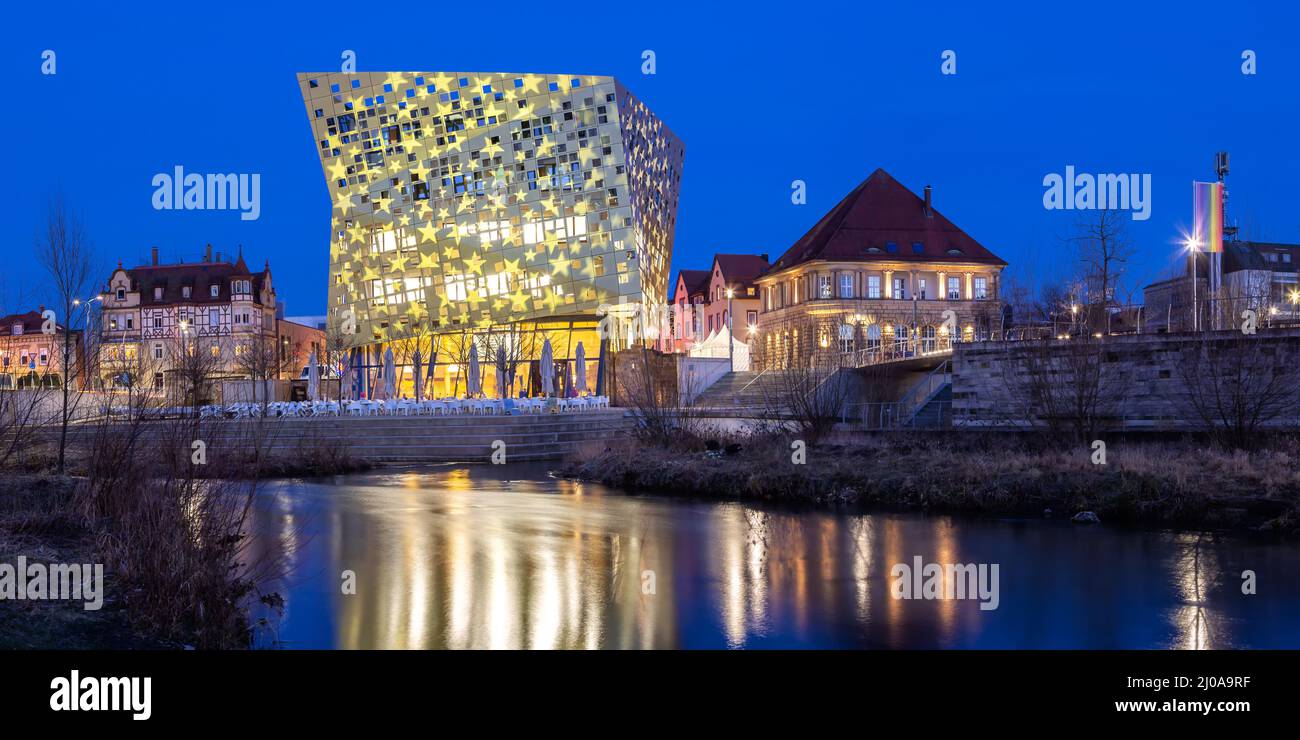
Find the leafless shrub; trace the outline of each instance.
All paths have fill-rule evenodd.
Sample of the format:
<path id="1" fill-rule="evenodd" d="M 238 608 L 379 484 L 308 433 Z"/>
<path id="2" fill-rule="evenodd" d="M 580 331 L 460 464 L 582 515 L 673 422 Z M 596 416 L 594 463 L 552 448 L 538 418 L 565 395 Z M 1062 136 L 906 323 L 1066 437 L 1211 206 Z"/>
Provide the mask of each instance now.
<path id="1" fill-rule="evenodd" d="M 1128 375 L 1120 363 L 1110 362 L 1106 340 L 1089 334 L 1082 334 L 1066 339 L 1042 339 L 1008 345 L 1007 382 L 1021 401 L 1028 423 L 1045 425 L 1054 439 L 1063 442 L 1089 442 L 1095 439 L 1118 414 L 1128 393 Z"/>
<path id="2" fill-rule="evenodd" d="M 100 547 L 110 567 L 125 584 L 128 608 L 137 624 L 153 634 L 205 648 L 244 647 L 248 640 L 247 606 L 272 564 L 246 562 L 249 520 L 269 433 L 254 423 L 237 426 L 244 432 L 217 434 L 211 422 L 192 417 L 159 419 L 156 405 L 141 399 L 122 413 L 111 413 L 85 430 L 86 475 L 77 492 L 78 509 L 101 527 Z"/>
<path id="3" fill-rule="evenodd" d="M 763 419 L 780 426 L 792 425 L 802 439 L 812 442 L 824 437 L 844 416 L 852 398 L 854 386 L 849 376 L 852 366 L 851 358 L 840 352 L 829 337 L 833 327 L 819 325 L 810 320 L 785 329 L 803 340 L 783 343 L 779 351 L 770 354 L 760 387 L 764 398 Z"/>
<path id="4" fill-rule="evenodd" d="M 1207 433 L 1221 446 L 1240 449 L 1249 446 L 1261 430 L 1276 423 L 1287 414 L 1293 414 L 1300 399 L 1297 371 L 1293 364 L 1295 344 L 1291 341 L 1231 331 L 1202 334 L 1198 340 L 1189 343 L 1179 354 L 1178 373 L 1186 391 L 1184 398 L 1189 417 L 1200 421 Z"/>
<path id="5" fill-rule="evenodd" d="M 693 446 L 703 432 L 699 410 L 686 401 L 695 398 L 700 390 L 692 386 L 698 381 L 691 375 L 680 372 L 677 356 L 657 352 L 645 346 L 617 353 L 611 366 L 611 384 L 617 405 L 629 408 L 639 420 L 637 433 L 643 440 L 662 446 Z"/>

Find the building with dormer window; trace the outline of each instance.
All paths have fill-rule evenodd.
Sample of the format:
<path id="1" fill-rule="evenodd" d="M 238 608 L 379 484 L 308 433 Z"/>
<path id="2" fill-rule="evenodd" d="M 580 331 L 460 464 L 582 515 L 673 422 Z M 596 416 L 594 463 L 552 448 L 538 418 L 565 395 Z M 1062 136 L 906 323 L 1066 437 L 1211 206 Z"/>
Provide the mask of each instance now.
<path id="1" fill-rule="evenodd" d="M 806 357 L 815 352 L 836 352 L 853 357 L 851 364 L 865 364 L 884 356 L 905 357 L 943 350 L 953 342 L 984 338 L 994 329 L 1001 314 L 998 299 L 1000 274 L 1006 263 L 934 209 L 929 185 L 921 198 L 878 168 L 810 229 L 756 281 L 760 291 L 759 329 L 751 337 L 751 352 L 757 369 L 782 366 L 794 357 Z"/>
<path id="2" fill-rule="evenodd" d="M 119 262 L 101 293 L 101 332 L 98 344 L 100 373 L 105 388 L 120 387 L 128 383 L 147 383 L 160 390 L 166 387 L 168 373 L 176 369 L 178 348 L 197 348 L 213 357 L 213 374 L 234 379 L 248 376 L 239 357 L 260 347 L 276 348 L 278 340 L 275 293 L 269 263 L 259 272 L 250 271 L 241 252 L 233 262 L 214 254 L 209 244 L 200 262 L 159 263 L 157 248 L 153 248 L 151 263 L 127 269 Z"/>
<path id="3" fill-rule="evenodd" d="M 9 390 L 33 388 L 60 388 L 69 376 L 74 379 L 74 388 L 82 385 L 84 362 L 81 330 L 72 330 L 71 355 L 74 373 L 67 373 L 62 366 L 64 338 L 67 327 L 44 317 L 45 307 L 41 306 L 38 310 L 0 317 L 0 390 Z"/>

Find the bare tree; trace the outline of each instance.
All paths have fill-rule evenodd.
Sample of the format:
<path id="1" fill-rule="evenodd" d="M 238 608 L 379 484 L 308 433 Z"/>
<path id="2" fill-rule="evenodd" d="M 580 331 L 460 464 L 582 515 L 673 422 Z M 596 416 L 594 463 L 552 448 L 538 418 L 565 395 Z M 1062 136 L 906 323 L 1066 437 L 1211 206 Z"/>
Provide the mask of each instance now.
<path id="1" fill-rule="evenodd" d="M 1082 270 L 1083 286 L 1086 293 L 1086 327 L 1092 331 L 1104 331 L 1108 329 L 1109 310 L 1116 303 L 1115 297 L 1128 260 L 1133 255 L 1133 247 L 1127 234 L 1128 213 L 1109 209 L 1101 209 L 1081 215 L 1075 225 L 1074 233 L 1069 240 L 1075 248 Z"/>
<path id="2" fill-rule="evenodd" d="M 36 257 L 49 277 L 60 315 L 64 325 L 59 349 L 62 374 L 57 471 L 60 475 L 65 471 L 68 425 L 75 408 L 82 382 L 77 344 L 74 340 L 75 320 L 91 279 L 91 252 L 83 224 L 78 216 L 69 210 L 60 196 L 55 199 L 48 212 L 44 234 L 36 242 Z M 54 329 L 58 331 L 57 318 Z"/>
<path id="3" fill-rule="evenodd" d="M 215 397 L 214 385 L 225 366 L 224 356 L 228 350 L 225 339 L 218 337 L 202 337 L 191 327 L 179 331 L 166 346 L 166 357 L 159 358 L 157 373 L 161 373 L 164 359 L 167 370 L 173 377 L 173 392 L 181 399 L 181 404 L 190 408 L 193 416 L 197 417 L 200 407 Z M 155 382 L 154 387 L 156 391 L 162 391 Z"/>
<path id="4" fill-rule="evenodd" d="M 261 403 L 263 415 L 270 402 L 269 387 L 272 381 L 279 379 L 286 366 L 286 362 L 278 351 L 276 339 L 259 330 L 250 336 L 234 339 L 233 365 L 237 372 L 248 376 L 254 385 L 254 400 Z"/>
<path id="5" fill-rule="evenodd" d="M 1128 387 L 1127 378 L 1119 363 L 1109 362 L 1106 341 L 1091 334 L 1083 333 L 1066 339 L 1045 338 L 1007 346 L 1007 385 L 1020 399 L 1030 422 L 1044 424 L 1057 439 L 1088 443 L 1095 439 L 1120 409 Z"/>
<path id="6" fill-rule="evenodd" d="M 462 329 L 461 334 L 448 334 L 442 346 L 447 355 L 449 362 L 457 366 L 452 392 L 452 396 L 458 396 L 462 377 L 466 375 L 471 349 L 474 345 L 475 337 L 466 329 Z"/>
<path id="7" fill-rule="evenodd" d="M 327 322 L 324 332 L 324 344 L 322 350 L 323 358 L 318 358 L 318 362 L 332 369 L 339 376 L 338 393 L 337 401 L 342 401 L 344 392 L 343 379 L 346 374 L 346 365 L 349 360 L 350 352 L 353 345 L 353 336 L 343 331 L 343 324 L 336 320 Z"/>
<path id="8" fill-rule="evenodd" d="M 499 389 L 503 398 L 513 394 L 515 379 L 520 366 L 540 355 L 540 346 L 543 341 L 534 325 L 525 326 L 518 323 L 495 326 L 485 335 L 482 349 L 485 353 L 483 359 L 493 367 L 494 371 L 504 377 L 506 389 Z"/>
<path id="9" fill-rule="evenodd" d="M 849 375 L 853 366 L 852 357 L 840 352 L 837 343 L 838 326 L 833 322 L 819 321 L 808 317 L 787 322 L 779 330 L 790 338 L 781 342 L 764 363 L 767 370 L 761 388 L 764 398 L 764 415 L 767 420 L 778 426 L 793 425 L 804 440 L 813 442 L 831 431 L 836 423 L 845 416 L 854 386 Z"/>
<path id="10" fill-rule="evenodd" d="M 1292 360 L 1295 350 L 1294 341 L 1260 335 L 1248 335 L 1239 331 L 1201 334 L 1199 339 L 1188 343 L 1179 355 L 1178 371 L 1186 392 L 1184 398 L 1191 417 L 1199 420 L 1212 438 L 1223 447 L 1245 448 L 1259 431 L 1293 411 L 1300 400 L 1300 386 Z"/>

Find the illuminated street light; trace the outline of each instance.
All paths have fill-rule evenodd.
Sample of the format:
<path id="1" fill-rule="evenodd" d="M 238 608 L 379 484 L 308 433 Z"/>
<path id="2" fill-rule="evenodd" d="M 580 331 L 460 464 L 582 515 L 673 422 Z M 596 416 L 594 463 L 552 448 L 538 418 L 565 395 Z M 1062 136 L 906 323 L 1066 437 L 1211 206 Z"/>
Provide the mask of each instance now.
<path id="1" fill-rule="evenodd" d="M 1189 270 L 1189 277 L 1191 281 L 1192 291 L 1192 328 L 1194 332 L 1198 327 L 1198 317 L 1196 291 L 1196 260 L 1195 255 L 1200 249 L 1201 245 L 1200 240 L 1188 235 L 1184 240 L 1183 244 L 1191 259 L 1191 266 Z"/>

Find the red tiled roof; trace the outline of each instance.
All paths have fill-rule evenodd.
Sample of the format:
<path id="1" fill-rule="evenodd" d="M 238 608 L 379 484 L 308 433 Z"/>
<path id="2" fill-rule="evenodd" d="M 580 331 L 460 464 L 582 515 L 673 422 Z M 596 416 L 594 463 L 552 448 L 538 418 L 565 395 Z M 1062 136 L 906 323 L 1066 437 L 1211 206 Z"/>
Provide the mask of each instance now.
<path id="1" fill-rule="evenodd" d="M 724 281 L 730 285 L 746 285 L 769 268 L 769 263 L 763 256 L 748 254 L 716 254 L 715 261 L 722 273 Z"/>
<path id="2" fill-rule="evenodd" d="M 8 337 L 12 335 L 12 327 L 20 322 L 23 326 L 23 335 L 39 334 L 45 322 L 40 311 L 30 311 L 22 314 L 11 314 L 0 318 L 0 336 Z M 56 323 L 56 329 L 60 331 L 64 330 L 64 325 Z"/>
<path id="3" fill-rule="evenodd" d="M 772 269 L 779 270 L 813 260 L 954 262 L 1002 265 L 1008 264 L 984 247 L 932 207 L 927 215 L 925 201 L 881 169 L 877 169 L 841 201 L 775 262 Z"/>
<path id="4" fill-rule="evenodd" d="M 677 297 L 676 292 L 677 286 L 684 282 L 688 296 L 693 294 L 706 292 L 711 275 L 711 270 L 702 270 L 680 269 L 678 274 L 680 279 L 674 283 L 674 292 L 673 299 L 675 303 Z"/>

